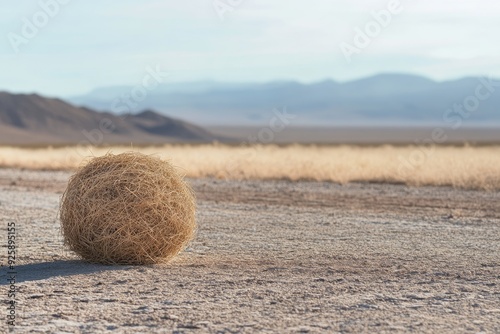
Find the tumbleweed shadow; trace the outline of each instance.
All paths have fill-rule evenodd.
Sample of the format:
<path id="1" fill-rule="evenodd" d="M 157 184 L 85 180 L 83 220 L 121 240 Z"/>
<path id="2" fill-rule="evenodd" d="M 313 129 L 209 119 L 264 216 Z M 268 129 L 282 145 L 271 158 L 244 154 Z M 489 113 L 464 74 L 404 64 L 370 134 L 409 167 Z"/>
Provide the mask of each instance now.
<path id="1" fill-rule="evenodd" d="M 89 263 L 77 260 L 59 260 L 57 261 L 34 263 L 14 266 L 15 279 L 17 283 L 42 280 L 57 277 L 72 276 L 74 275 L 100 273 L 105 271 L 126 270 L 132 266 L 110 265 L 102 265 Z M 8 266 L 2 266 L 0 269 L 0 285 L 6 285 L 10 284 L 9 280 L 12 274 Z"/>

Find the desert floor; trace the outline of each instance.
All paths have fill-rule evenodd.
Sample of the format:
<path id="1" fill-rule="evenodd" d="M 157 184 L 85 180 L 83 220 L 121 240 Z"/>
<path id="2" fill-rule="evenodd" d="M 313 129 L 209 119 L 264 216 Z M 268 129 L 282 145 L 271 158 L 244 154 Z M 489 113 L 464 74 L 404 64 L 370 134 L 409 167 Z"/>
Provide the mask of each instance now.
<path id="1" fill-rule="evenodd" d="M 105 266 L 83 263 L 63 247 L 57 216 L 59 200 L 69 176 L 68 172 L 26 171 L 15 169 L 0 169 L 0 219 L 3 233 L 0 275 L 1 299 L 7 303 L 7 223 L 15 221 L 17 230 L 17 284 L 16 333 L 97 333 L 107 331 L 118 333 L 248 333 L 252 332 L 309 333 L 330 332 L 337 333 L 392 333 L 403 332 L 426 333 L 500 333 L 500 192 L 458 190 L 446 187 L 409 188 L 402 185 L 355 183 L 346 185 L 324 182 L 255 181 L 229 181 L 210 179 L 190 179 L 198 198 L 198 236 L 188 249 L 167 266 Z M 4 304 L 1 318 L 6 319 L 8 307 Z M 4 322 L 0 332 L 7 331 Z"/>

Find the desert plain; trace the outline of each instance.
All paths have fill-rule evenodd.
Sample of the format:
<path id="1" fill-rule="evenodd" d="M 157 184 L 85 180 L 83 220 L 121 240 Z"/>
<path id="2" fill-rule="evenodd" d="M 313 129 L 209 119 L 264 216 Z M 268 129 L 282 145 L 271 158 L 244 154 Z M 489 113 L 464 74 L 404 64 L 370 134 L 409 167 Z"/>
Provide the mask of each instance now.
<path id="1" fill-rule="evenodd" d="M 228 178 L 212 175 L 192 175 L 187 178 L 197 195 L 197 236 L 187 249 L 167 265 L 139 266 L 107 266 L 83 262 L 63 245 L 58 217 L 59 201 L 72 171 L 64 168 L 5 166 L 0 169 L 0 221 L 3 233 L 0 279 L 3 320 L 0 332 L 8 332 L 6 322 L 10 271 L 7 265 L 7 224 L 14 221 L 16 228 L 16 320 L 15 333 L 389 333 L 500 333 L 500 193 L 496 183 L 499 178 L 496 165 L 485 167 L 486 179 L 463 168 L 443 170 L 443 176 L 456 173 L 457 183 L 434 185 L 430 182 L 390 182 L 386 179 L 334 181 L 266 177 L 261 179 L 240 173 Z M 460 160 L 441 154 L 442 159 Z M 484 158 L 497 159 L 485 153 Z M 470 168 L 478 167 L 471 160 Z"/>

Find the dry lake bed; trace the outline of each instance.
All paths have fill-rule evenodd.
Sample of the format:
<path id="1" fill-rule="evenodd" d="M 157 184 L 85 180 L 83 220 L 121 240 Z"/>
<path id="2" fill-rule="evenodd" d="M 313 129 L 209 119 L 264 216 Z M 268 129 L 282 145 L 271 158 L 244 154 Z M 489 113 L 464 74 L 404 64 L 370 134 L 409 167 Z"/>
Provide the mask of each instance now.
<path id="1" fill-rule="evenodd" d="M 11 286 L 15 288 L 15 333 L 355 333 L 500 333 L 500 193 L 432 187 L 412 188 L 401 185 L 357 183 L 346 185 L 317 182 L 259 181 L 230 181 L 210 179 L 190 179 L 198 198 L 198 235 L 188 249 L 168 265 L 150 266 L 102 266 L 83 262 L 63 247 L 57 214 L 60 199 L 70 173 L 0 169 L 0 215 L 2 238 L 0 278 L 2 323 L 0 332 L 8 332 L 7 320 Z M 15 222 L 16 260 L 12 275 L 7 265 L 7 225 Z M 16 281 L 11 285 L 8 278 L 14 275 Z"/>

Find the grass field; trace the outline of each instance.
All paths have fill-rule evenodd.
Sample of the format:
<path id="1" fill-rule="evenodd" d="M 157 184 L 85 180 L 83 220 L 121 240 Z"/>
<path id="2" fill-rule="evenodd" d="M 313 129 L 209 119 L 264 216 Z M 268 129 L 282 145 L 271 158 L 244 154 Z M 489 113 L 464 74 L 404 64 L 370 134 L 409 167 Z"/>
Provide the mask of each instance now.
<path id="1" fill-rule="evenodd" d="M 128 147 L 69 147 L 37 149 L 5 147 L 0 147 L 0 166 L 32 169 L 55 170 L 75 169 L 91 156 L 99 156 L 110 152 L 115 154 L 127 151 L 140 151 L 146 154 L 156 155 L 171 161 L 190 178 L 211 177 L 226 179 L 273 179 L 331 181 L 339 183 L 362 182 L 401 183 L 414 186 L 430 185 L 447 186 L 462 188 L 496 190 L 500 190 L 500 146 L 388 146 L 312 146 L 300 145 L 278 146 L 229 146 L 217 144 L 205 145 L 172 145 L 134 148 Z"/>

